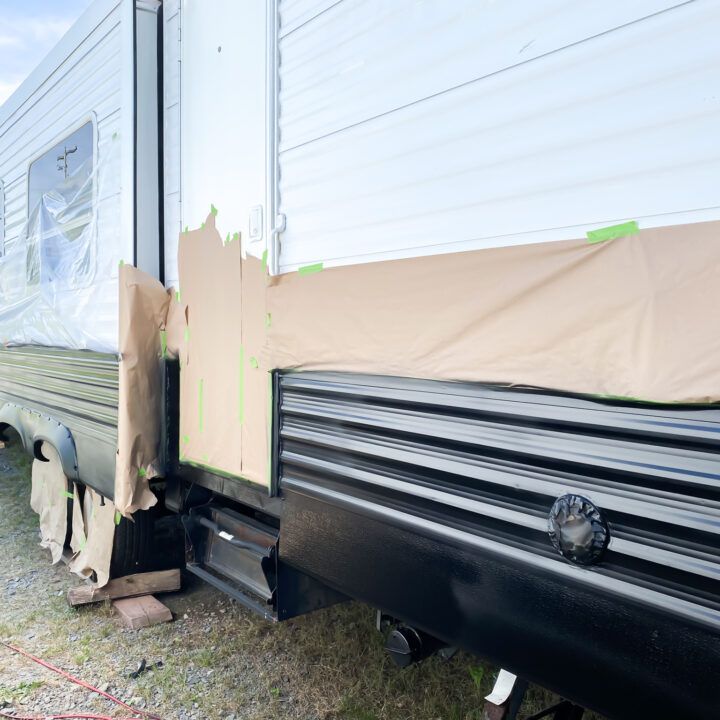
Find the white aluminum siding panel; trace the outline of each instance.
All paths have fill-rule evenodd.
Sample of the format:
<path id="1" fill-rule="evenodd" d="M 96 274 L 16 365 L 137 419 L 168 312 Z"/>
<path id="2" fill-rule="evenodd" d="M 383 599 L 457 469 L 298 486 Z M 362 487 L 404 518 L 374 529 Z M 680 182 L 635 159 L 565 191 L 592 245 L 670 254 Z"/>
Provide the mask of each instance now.
<path id="1" fill-rule="evenodd" d="M 283 129 L 280 150 L 285 150 L 407 105 L 522 64 L 683 3 L 678 0 L 637 0 L 633 3 L 611 2 L 601 4 L 574 0 L 511 0 L 492 4 L 477 0 L 429 1 L 344 0 L 281 40 L 282 72 L 281 100 Z"/>
<path id="2" fill-rule="evenodd" d="M 216 225 L 222 237 L 240 232 L 246 249 L 251 208 L 265 204 L 266 142 L 265 74 L 266 36 L 266 6 L 255 0 L 216 0 L 212 3 L 199 0 L 182 0 L 181 91 L 181 205 L 183 226 L 197 228 L 204 222 L 213 204 L 218 209 Z"/>
<path id="3" fill-rule="evenodd" d="M 635 218 L 646 226 L 719 217 L 720 149 L 715 132 L 720 123 L 720 6 L 711 0 L 594 4 L 558 2 L 538 4 L 525 0 L 512 3 L 358 2 L 345 0 L 280 39 L 280 211 L 287 216 L 287 230 L 281 236 L 280 270 L 288 271 L 309 263 L 339 264 L 582 236 L 587 229 Z"/>
<path id="4" fill-rule="evenodd" d="M 281 2 L 279 9 L 279 21 L 280 35 L 282 36 L 294 31 L 299 27 L 343 1 L 341 0 L 291 0 L 288 2 Z"/>

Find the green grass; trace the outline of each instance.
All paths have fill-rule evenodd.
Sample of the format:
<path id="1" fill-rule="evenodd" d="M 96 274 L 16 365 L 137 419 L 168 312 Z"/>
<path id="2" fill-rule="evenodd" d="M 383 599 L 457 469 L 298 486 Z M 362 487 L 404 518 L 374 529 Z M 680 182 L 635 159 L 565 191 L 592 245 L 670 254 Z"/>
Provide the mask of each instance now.
<path id="1" fill-rule="evenodd" d="M 5 687 L 0 684 L 0 706 L 4 703 L 11 705 L 23 701 L 34 692 L 43 686 L 44 682 L 40 680 L 26 682 L 28 681 L 21 682 L 11 687 Z"/>

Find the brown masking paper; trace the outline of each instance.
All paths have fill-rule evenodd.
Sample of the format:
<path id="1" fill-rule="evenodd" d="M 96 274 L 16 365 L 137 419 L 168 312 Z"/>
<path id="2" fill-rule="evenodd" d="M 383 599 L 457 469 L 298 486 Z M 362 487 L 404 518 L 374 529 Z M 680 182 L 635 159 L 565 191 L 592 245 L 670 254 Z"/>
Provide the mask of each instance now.
<path id="1" fill-rule="evenodd" d="M 62 557 L 67 531 L 68 481 L 63 471 L 59 455 L 52 445 L 43 442 L 41 452 L 46 461 L 35 459 L 32 466 L 31 508 L 39 515 L 41 546 L 50 550 L 53 564 L 58 563 Z"/>
<path id="2" fill-rule="evenodd" d="M 180 458 L 182 462 L 263 484 L 267 483 L 267 449 L 268 445 L 267 404 L 270 370 L 264 350 L 266 335 L 265 301 L 267 274 L 260 261 L 253 258 L 242 259 L 239 233 L 222 238 L 215 228 L 215 216 L 211 213 L 201 229 L 183 233 L 180 239 L 179 270 L 182 293 L 171 303 L 168 319 L 168 354 L 179 356 L 181 369 L 180 412 Z"/>
<path id="3" fill-rule="evenodd" d="M 582 239 L 341 267 L 306 276 L 295 273 L 278 277 L 268 293 L 268 309 L 273 318 L 268 333 L 268 348 L 274 367 L 308 370 L 331 370 L 529 386 L 586 394 L 631 397 L 650 401 L 706 403 L 720 401 L 720 334 L 720 222 L 642 230 L 640 234 L 593 245 Z"/>
<path id="4" fill-rule="evenodd" d="M 109 580 L 115 529 L 115 505 L 95 492 L 91 488 L 85 487 L 84 503 L 81 503 L 76 488 L 73 509 L 71 547 L 75 554 L 69 565 L 71 571 L 84 578 L 91 578 L 95 573 L 95 586 L 104 587 Z"/>
<path id="5" fill-rule="evenodd" d="M 86 486 L 83 506 L 77 485 L 72 486 L 72 530 L 70 546 L 73 556 L 69 564 L 70 570 L 88 579 L 95 573 L 96 583 L 101 588 L 109 579 L 115 527 L 115 506 Z M 67 515 L 69 495 L 69 483 L 63 472 L 59 455 L 52 445 L 44 442 L 41 449 L 43 457 L 48 461 L 34 460 L 32 468 L 32 483 L 31 506 L 40 517 L 41 546 L 50 549 L 54 565 L 62 559 L 67 532 Z"/>
<path id="6" fill-rule="evenodd" d="M 240 241 L 238 237 L 222 239 L 215 229 L 214 217 L 211 213 L 202 229 L 181 234 L 182 252 L 179 257 L 181 296 L 186 322 L 179 350 L 181 371 L 180 454 L 180 461 L 222 471 L 234 475 L 242 475 L 242 423 L 244 418 L 243 377 L 246 362 L 241 333 L 242 309 Z"/>
<path id="7" fill-rule="evenodd" d="M 180 236 L 180 276 L 190 333 L 182 368 L 181 447 L 187 460 L 262 484 L 268 484 L 270 388 L 267 379 L 270 369 L 345 371 L 433 379 L 494 383 L 659 402 L 707 403 L 720 401 L 720 339 L 714 329 L 720 326 L 720 223 L 706 223 L 645 230 L 636 235 L 594 244 L 582 239 L 345 266 L 305 275 L 294 272 L 270 279 L 258 259 L 241 259 L 240 249 L 222 242 L 211 216 L 203 228 Z M 199 423 L 199 379 L 212 385 L 210 405 L 205 393 L 201 433 Z M 236 391 L 243 397 L 242 412 L 237 413 Z"/>
<path id="8" fill-rule="evenodd" d="M 119 339 L 120 356 L 119 377 L 118 453 L 117 458 L 114 502 L 118 511 L 127 518 L 136 510 L 146 510 L 156 504 L 157 500 L 149 487 L 149 480 L 162 474 L 161 446 L 163 407 L 162 334 L 165 330 L 170 297 L 161 283 L 130 265 L 122 265 L 119 272 L 120 295 Z"/>

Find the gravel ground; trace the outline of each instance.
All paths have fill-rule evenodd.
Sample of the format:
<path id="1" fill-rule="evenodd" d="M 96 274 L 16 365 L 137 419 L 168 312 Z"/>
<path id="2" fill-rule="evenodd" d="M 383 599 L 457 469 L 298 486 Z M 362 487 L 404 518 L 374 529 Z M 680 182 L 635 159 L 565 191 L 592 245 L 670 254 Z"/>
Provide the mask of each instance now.
<path id="1" fill-rule="evenodd" d="M 120 627 L 109 604 L 71 609 L 65 599 L 68 589 L 82 582 L 62 565 L 50 566 L 49 552 L 39 547 L 37 519 L 29 507 L 30 464 L 15 442 L 0 452 L 0 639 L 17 645 L 138 708 L 149 710 L 165 719 L 254 720 L 480 720 L 483 696 L 489 692 L 496 670 L 461 652 L 447 662 L 436 657 L 405 670 L 397 670 L 382 649 L 382 638 L 374 629 L 374 610 L 353 602 L 275 626 L 259 619 L 211 587 L 185 575 L 183 592 L 160 596 L 174 614 L 174 622 L 133 632 Z M 128 718 L 129 712 L 0 646 L 0 708 L 23 715 L 59 713 L 94 713 Z M 527 714 L 555 700 L 551 695 L 533 687 L 525 706 Z M 162 661 L 163 666 L 132 679 L 128 676 L 144 658 L 148 664 Z M 588 713 L 588 720 L 603 720 Z"/>

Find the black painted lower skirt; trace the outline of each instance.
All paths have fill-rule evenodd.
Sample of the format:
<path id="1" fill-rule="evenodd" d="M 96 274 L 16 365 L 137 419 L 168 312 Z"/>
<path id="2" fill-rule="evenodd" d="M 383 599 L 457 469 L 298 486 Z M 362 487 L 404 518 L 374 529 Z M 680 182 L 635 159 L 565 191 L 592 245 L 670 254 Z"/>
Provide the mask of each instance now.
<path id="1" fill-rule="evenodd" d="M 281 559 L 332 587 L 379 608 L 443 640 L 473 652 L 521 676 L 611 718 L 640 718 L 697 720 L 718 717 L 720 699 L 716 678 L 720 677 L 720 636 L 712 629 L 572 581 L 553 576 L 478 546 L 436 535 L 431 526 L 411 527 L 384 509 L 382 515 L 287 479 L 283 483 L 284 506 L 280 545 Z"/>

